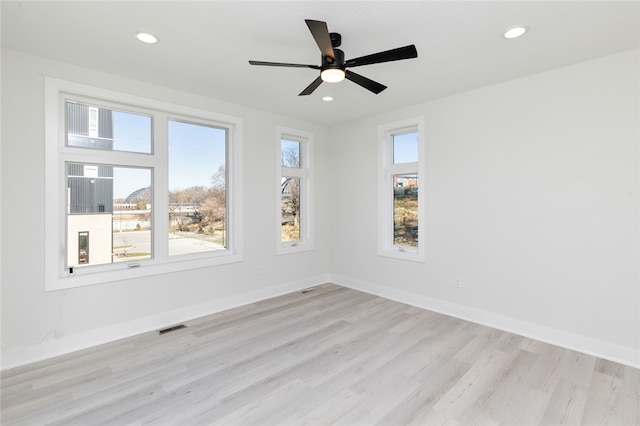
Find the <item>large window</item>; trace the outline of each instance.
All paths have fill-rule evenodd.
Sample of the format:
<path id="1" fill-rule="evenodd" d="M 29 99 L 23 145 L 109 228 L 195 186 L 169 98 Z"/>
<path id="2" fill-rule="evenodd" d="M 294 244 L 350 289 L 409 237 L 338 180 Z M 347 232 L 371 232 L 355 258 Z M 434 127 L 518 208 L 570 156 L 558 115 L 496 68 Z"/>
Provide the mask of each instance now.
<path id="1" fill-rule="evenodd" d="M 278 219 L 277 252 L 281 254 L 313 249 L 311 204 L 312 194 L 311 154 L 312 146 L 312 135 L 306 132 L 280 127 L 277 130 L 278 176 L 278 202 L 279 210 Z"/>
<path id="2" fill-rule="evenodd" d="M 46 205 L 48 213 L 46 223 L 46 290 L 52 290 L 213 265 L 241 260 L 241 210 L 240 183 L 241 123 L 239 119 L 209 112 L 48 78 L 46 82 Z"/>
<path id="3" fill-rule="evenodd" d="M 379 254 L 407 260 L 424 261 L 424 195 L 422 171 L 424 154 L 423 131 L 422 119 L 418 118 L 385 125 L 379 127 L 380 151 L 379 160 L 380 180 L 379 189 L 380 209 Z"/>
<path id="4" fill-rule="evenodd" d="M 169 125 L 169 252 L 170 256 L 218 250 L 227 248 L 227 224 L 226 159 L 227 129 L 193 123 L 170 120 Z"/>

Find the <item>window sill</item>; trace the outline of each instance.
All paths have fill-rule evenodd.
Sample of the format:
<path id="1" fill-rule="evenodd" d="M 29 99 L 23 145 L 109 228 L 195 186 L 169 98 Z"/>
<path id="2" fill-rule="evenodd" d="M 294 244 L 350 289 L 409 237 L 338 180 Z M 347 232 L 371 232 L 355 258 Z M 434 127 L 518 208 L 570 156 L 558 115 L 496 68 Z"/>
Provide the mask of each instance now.
<path id="1" fill-rule="evenodd" d="M 276 254 L 279 255 L 283 255 L 296 253 L 301 252 L 310 251 L 314 249 L 314 245 L 310 243 L 301 243 L 300 242 L 293 244 L 281 245 L 277 247 Z"/>
<path id="2" fill-rule="evenodd" d="M 406 250 L 401 250 L 397 248 L 391 248 L 387 249 L 379 249 L 378 253 L 380 256 L 409 261 L 424 263 L 425 259 L 424 255 L 420 251 L 414 250 L 410 251 Z"/>
<path id="3" fill-rule="evenodd" d="M 224 254 L 205 258 L 182 260 L 178 259 L 166 261 L 159 263 L 149 260 L 143 260 L 139 262 L 134 262 L 129 264 L 123 263 L 121 268 L 104 271 L 93 271 L 83 270 L 77 271 L 72 274 L 66 273 L 54 279 L 47 280 L 45 287 L 46 292 L 85 286 L 126 280 L 183 271 L 188 270 L 211 267 L 228 264 L 237 263 L 243 261 L 243 255 L 237 254 Z"/>

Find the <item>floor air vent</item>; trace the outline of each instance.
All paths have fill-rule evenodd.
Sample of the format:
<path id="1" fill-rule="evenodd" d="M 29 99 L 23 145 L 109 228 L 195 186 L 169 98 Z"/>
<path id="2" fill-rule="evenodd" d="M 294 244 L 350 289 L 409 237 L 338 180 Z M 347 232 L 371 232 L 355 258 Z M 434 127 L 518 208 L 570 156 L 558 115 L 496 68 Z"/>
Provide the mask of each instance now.
<path id="1" fill-rule="evenodd" d="M 182 324 L 178 325 L 163 329 L 159 330 L 158 331 L 159 336 L 160 335 L 164 334 L 181 329 L 186 328 L 186 326 Z"/>

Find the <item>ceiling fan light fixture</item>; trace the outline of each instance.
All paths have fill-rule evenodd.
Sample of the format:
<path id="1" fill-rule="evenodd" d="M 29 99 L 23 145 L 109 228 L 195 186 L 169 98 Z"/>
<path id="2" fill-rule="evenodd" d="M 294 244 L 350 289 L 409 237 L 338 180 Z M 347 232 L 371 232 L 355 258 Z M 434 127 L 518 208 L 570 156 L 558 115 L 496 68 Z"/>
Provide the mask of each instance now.
<path id="1" fill-rule="evenodd" d="M 345 78 L 345 71 L 341 69 L 337 68 L 330 68 L 321 71 L 321 78 L 323 82 L 333 83 L 343 81 Z"/>

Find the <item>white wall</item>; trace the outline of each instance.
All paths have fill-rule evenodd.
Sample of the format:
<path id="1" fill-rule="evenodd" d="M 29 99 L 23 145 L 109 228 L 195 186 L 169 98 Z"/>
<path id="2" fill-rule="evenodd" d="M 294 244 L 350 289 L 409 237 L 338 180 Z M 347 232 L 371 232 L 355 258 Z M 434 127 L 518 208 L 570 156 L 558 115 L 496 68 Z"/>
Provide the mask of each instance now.
<path id="1" fill-rule="evenodd" d="M 319 178 L 316 183 L 316 251 L 279 256 L 275 254 L 276 197 L 277 183 L 275 173 L 276 125 L 313 132 L 316 176 L 325 175 L 328 165 L 327 129 L 323 126 L 164 88 L 9 50 L 2 50 L 2 255 L 2 369 L 86 346 L 171 324 L 198 315 L 327 281 L 328 265 L 327 187 Z M 44 209 L 44 75 L 241 117 L 243 121 L 244 139 L 243 163 L 244 259 L 242 263 L 54 292 L 44 293 L 44 220 L 47 213 Z M 259 265 L 264 265 L 264 275 L 259 274 Z"/>
<path id="2" fill-rule="evenodd" d="M 333 149 L 333 211 L 331 271 L 335 282 L 607 357 L 640 367 L 639 200 L 639 124 L 640 120 L 639 51 L 635 50 L 377 115 L 330 129 Z M 377 125 L 424 115 L 427 158 L 425 172 L 427 218 L 421 229 L 426 233 L 426 264 L 377 257 Z M 454 276 L 462 277 L 463 289 L 453 288 Z"/>

